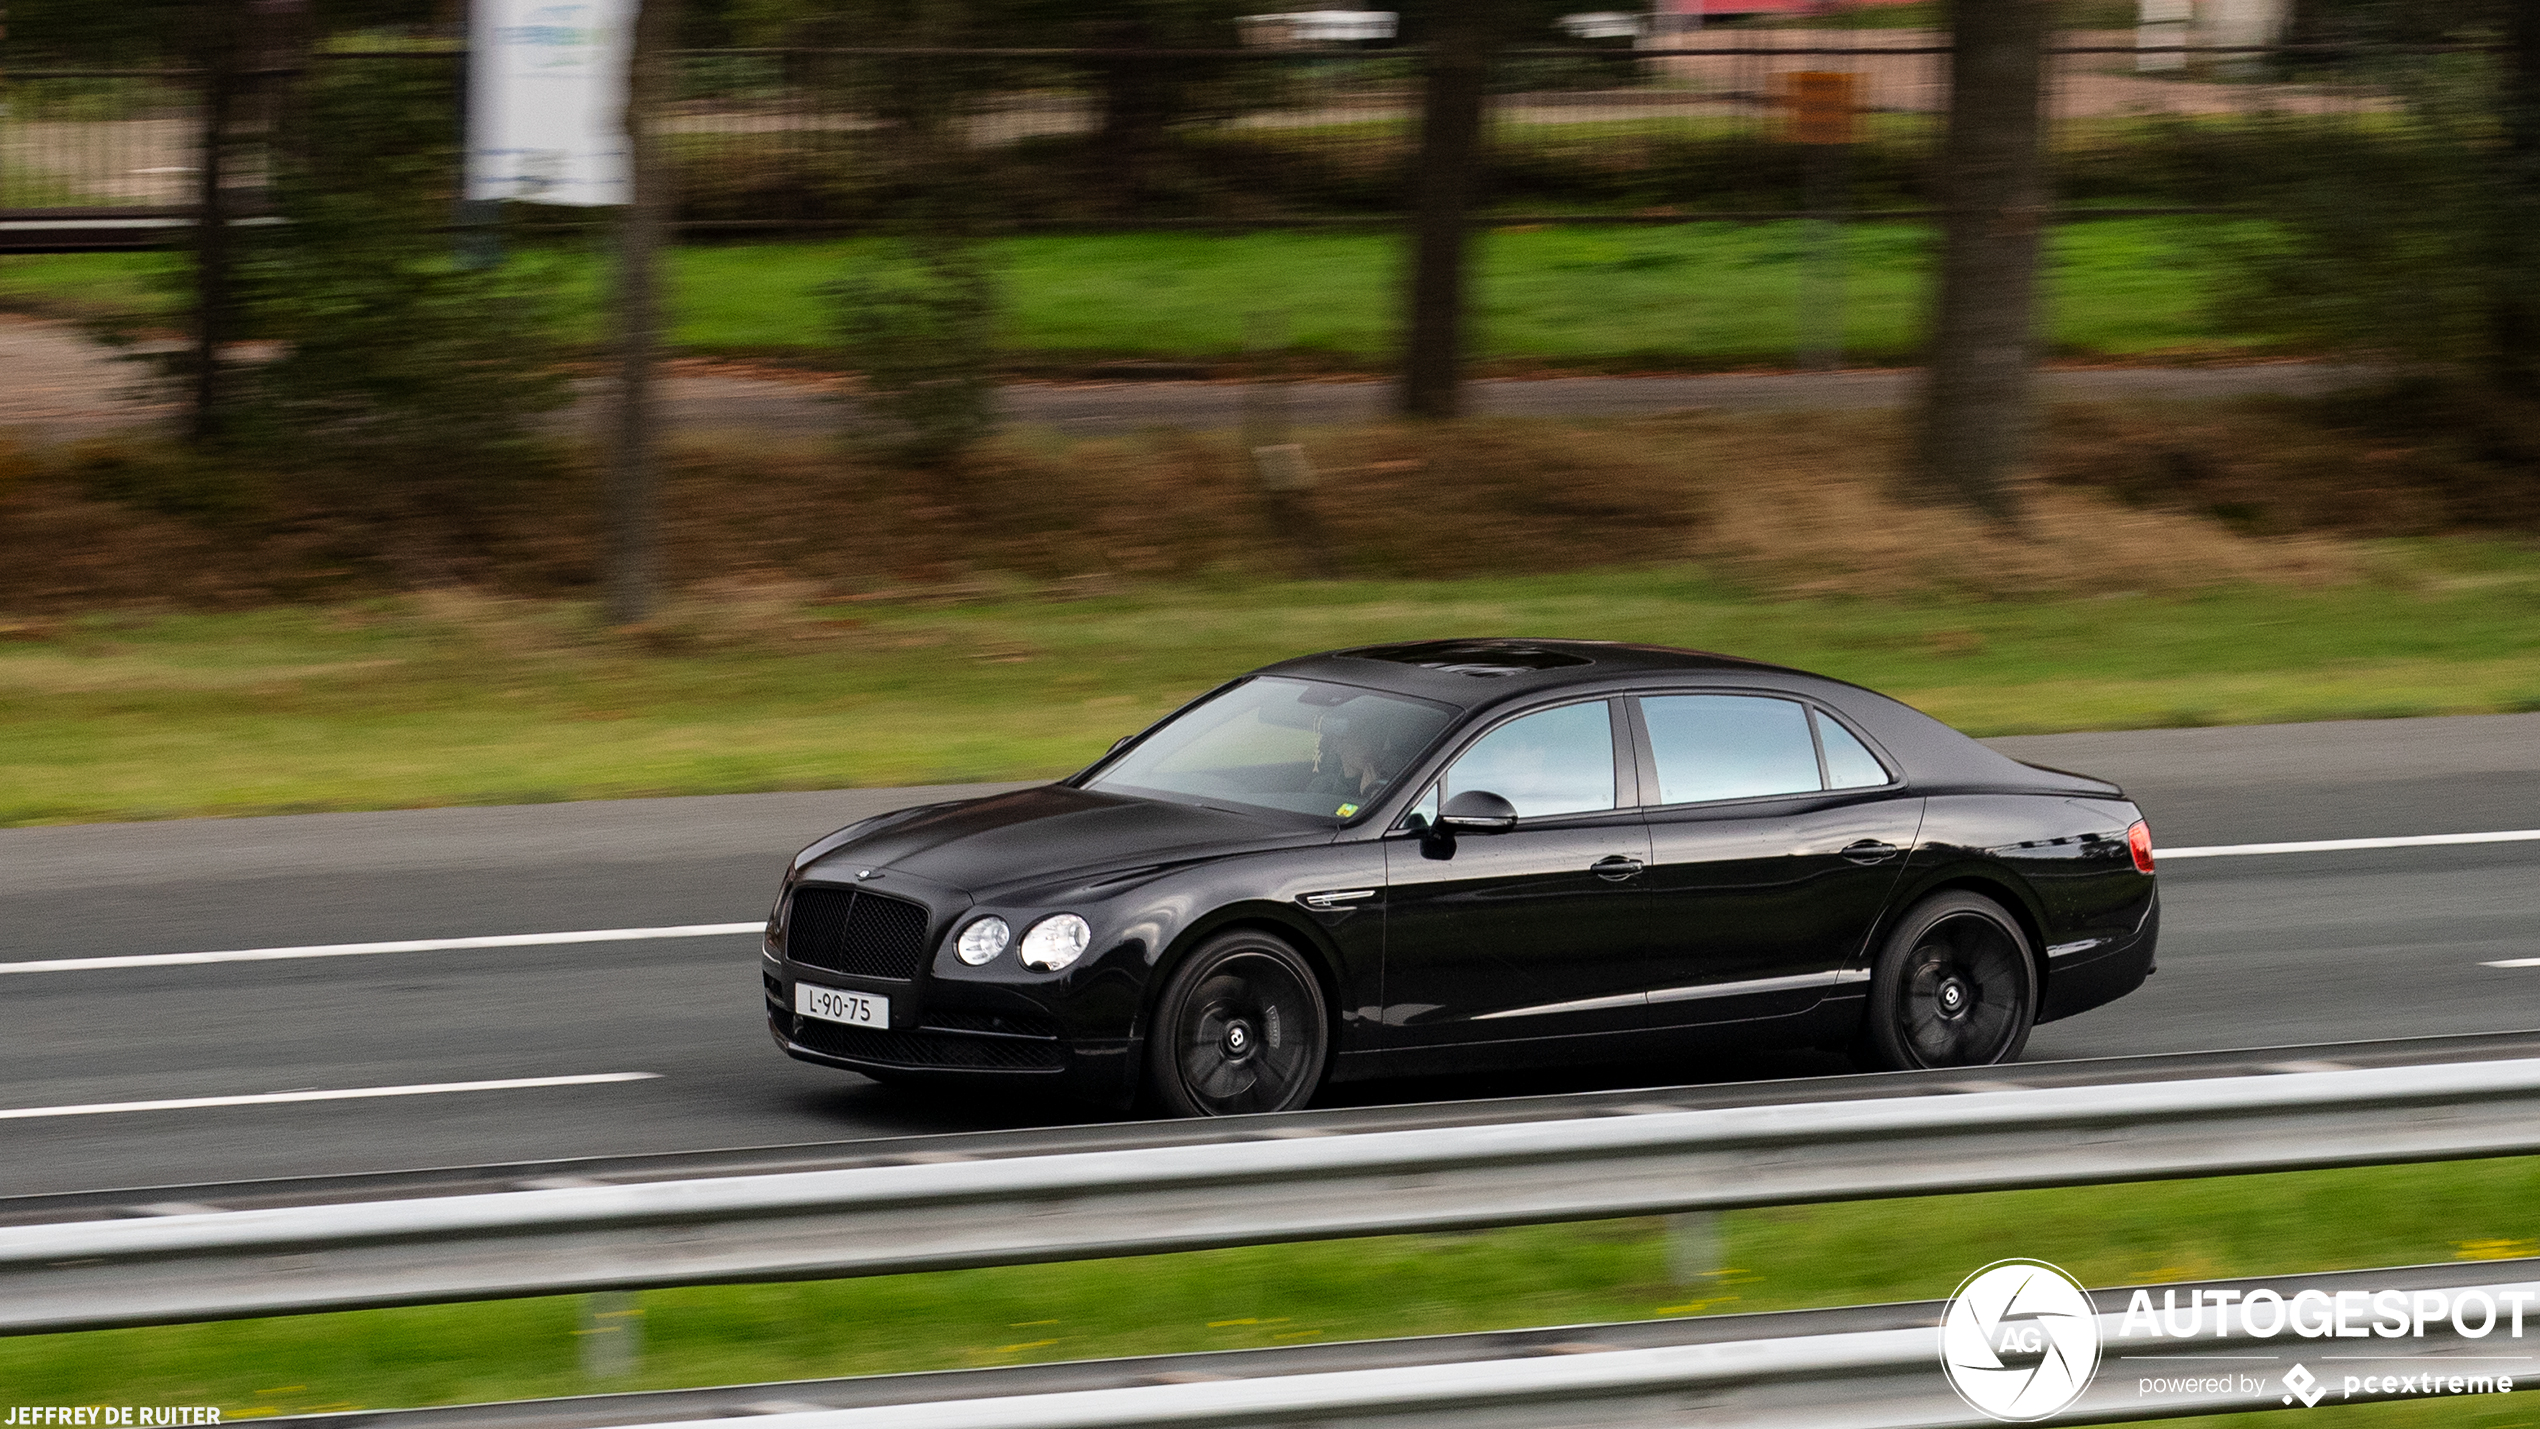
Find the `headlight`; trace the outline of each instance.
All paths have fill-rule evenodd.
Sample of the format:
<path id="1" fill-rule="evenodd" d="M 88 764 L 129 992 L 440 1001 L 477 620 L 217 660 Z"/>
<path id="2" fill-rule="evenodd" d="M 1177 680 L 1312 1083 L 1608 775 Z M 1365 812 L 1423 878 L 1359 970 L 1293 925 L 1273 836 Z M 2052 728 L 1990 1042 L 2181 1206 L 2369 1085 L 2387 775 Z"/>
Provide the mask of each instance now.
<path id="1" fill-rule="evenodd" d="M 972 922 L 961 934 L 956 949 L 960 961 L 972 967 L 988 964 L 1006 949 L 1011 939 L 1010 927 L 1002 918 L 991 915 Z"/>
<path id="2" fill-rule="evenodd" d="M 1084 919 L 1071 913 L 1050 916 L 1033 926 L 1025 935 L 1018 956 L 1026 967 L 1046 971 L 1060 970 L 1077 961 L 1090 945 L 1090 928 Z"/>

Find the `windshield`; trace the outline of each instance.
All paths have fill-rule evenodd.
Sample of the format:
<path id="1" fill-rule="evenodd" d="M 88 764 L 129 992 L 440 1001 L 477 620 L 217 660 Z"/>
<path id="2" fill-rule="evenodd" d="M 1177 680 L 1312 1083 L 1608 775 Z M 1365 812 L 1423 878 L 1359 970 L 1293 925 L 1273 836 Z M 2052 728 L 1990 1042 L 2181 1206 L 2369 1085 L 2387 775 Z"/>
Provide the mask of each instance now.
<path id="1" fill-rule="evenodd" d="M 1454 712 L 1445 706 L 1333 684 L 1265 676 L 1247 681 L 1181 713 L 1086 782 L 1085 787 L 1125 794 L 1207 804 L 1237 804 L 1346 820 L 1374 801 L 1449 722 Z"/>

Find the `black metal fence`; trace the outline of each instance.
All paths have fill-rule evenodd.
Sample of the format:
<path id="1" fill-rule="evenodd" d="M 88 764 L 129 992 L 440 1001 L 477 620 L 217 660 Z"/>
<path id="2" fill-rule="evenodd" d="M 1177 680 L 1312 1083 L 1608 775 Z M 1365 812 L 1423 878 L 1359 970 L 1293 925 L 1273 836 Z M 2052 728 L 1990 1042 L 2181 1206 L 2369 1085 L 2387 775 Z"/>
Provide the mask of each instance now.
<path id="1" fill-rule="evenodd" d="M 1384 222 L 1400 216 L 1417 144 L 1422 57 L 1411 49 L 1210 51 L 767 49 L 683 52 L 667 133 L 681 227 L 692 234 L 853 230 L 929 221 L 1007 232 L 1097 227 L 1246 227 Z M 1946 37 L 1933 31 L 1712 31 L 1688 48 L 1519 50 L 1498 58 L 1478 217 L 1493 222 L 1657 223 L 1786 217 L 1831 206 L 1865 216 L 1927 213 L 1947 87 Z M 2067 32 L 2052 64 L 2053 159 L 2059 207 L 2068 215 L 2232 208 L 2279 149 L 2391 123 L 2408 75 L 2453 59 L 2433 53 L 2139 50 L 2132 31 Z M 192 209 L 203 138 L 202 74 L 180 69 L 25 70 L 6 76 L 0 131 L 0 247 L 44 246 L 49 221 L 181 218 Z M 462 55 L 443 51 L 311 54 L 300 66 L 251 77 L 266 109 L 249 104 L 230 132 L 233 212 L 254 212 L 264 112 L 311 67 L 419 65 L 448 76 L 454 164 Z M 1841 74 L 1851 99 L 1840 188 L 1825 187 L 1817 146 L 1798 142 L 1791 101 L 1801 74 Z"/>
<path id="2" fill-rule="evenodd" d="M 885 225 L 935 184 L 951 185 L 963 217 L 1007 230 L 1100 226 L 1260 226 L 1391 220 L 1401 212 L 1416 151 L 1421 57 L 1412 51 L 1092 52 L 801 50 L 688 54 L 680 110 L 671 120 L 681 220 L 693 230 Z M 1519 50 L 1498 58 L 1480 186 L 1481 216 L 1493 221 L 1673 222 L 1786 216 L 1826 203 L 1887 214 L 1928 211 L 1947 92 L 1947 37 L 1933 32 L 1738 30 L 1670 50 Z M 2395 113 L 2390 56 L 2269 51 L 2143 51 L 2121 31 L 2068 33 L 2052 68 L 2051 99 L 2061 202 L 2088 211 L 2227 207 L 2246 190 L 2240 179 L 2290 133 L 2325 135 Z M 1853 104 L 1842 191 L 1828 194 L 1792 121 L 1798 75 L 1843 73 Z"/>

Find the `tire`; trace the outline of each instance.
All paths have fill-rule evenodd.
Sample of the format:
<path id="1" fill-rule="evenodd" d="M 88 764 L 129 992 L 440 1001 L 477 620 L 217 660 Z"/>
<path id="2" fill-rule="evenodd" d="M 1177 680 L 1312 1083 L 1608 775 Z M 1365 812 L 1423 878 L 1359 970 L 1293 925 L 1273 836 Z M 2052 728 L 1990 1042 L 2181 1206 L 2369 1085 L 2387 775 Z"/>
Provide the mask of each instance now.
<path id="1" fill-rule="evenodd" d="M 1320 1086 L 1329 1062 L 1329 1019 L 1320 983 L 1310 965 L 1292 946 L 1270 934 L 1239 930 L 1208 940 L 1175 970 L 1160 997 L 1148 1043 L 1147 1080 L 1156 1100 L 1169 1116 L 1202 1117 L 1291 1110 L 1304 1106 Z"/>
<path id="2" fill-rule="evenodd" d="M 1857 1060 L 1870 1070 L 1907 1070 L 1995 1065 L 2017 1059 L 2035 1022 L 2039 981 L 2034 953 L 2021 926 L 1997 901 L 1973 893 L 1953 891 L 1938 894 L 1913 907 L 1889 934 L 1875 963 Z"/>

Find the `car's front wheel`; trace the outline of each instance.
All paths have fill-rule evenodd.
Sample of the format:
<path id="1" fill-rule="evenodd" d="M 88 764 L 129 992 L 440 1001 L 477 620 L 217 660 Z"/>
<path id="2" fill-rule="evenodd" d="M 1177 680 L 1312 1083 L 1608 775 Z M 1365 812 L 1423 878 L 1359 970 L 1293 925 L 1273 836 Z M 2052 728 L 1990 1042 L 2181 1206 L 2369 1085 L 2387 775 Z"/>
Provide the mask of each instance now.
<path id="1" fill-rule="evenodd" d="M 1159 1000 L 1148 1056 L 1150 1086 L 1165 1110 L 1179 1116 L 1214 1116 L 1290 1110 L 1304 1105 L 1322 1082 L 1328 1057 L 1328 1019 L 1320 983 L 1300 953 L 1270 934 L 1239 930 L 1211 939 L 1178 966 Z"/>
<path id="2" fill-rule="evenodd" d="M 2038 984 L 2035 961 L 2023 928 L 1998 902 L 1971 892 L 1952 891 L 1933 896 L 1910 910 L 1889 935 L 1874 966 L 1858 1060 L 1877 1070 L 1901 1070 L 1992 1065 L 2017 1059 L 2034 1024 Z"/>

